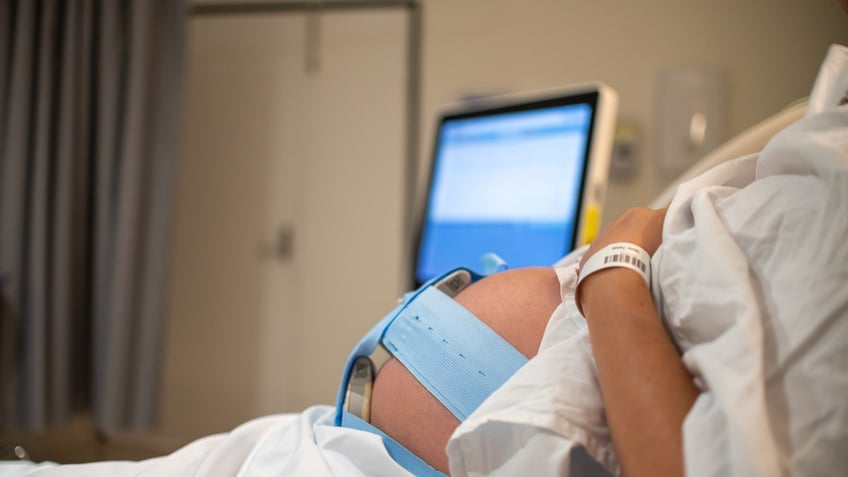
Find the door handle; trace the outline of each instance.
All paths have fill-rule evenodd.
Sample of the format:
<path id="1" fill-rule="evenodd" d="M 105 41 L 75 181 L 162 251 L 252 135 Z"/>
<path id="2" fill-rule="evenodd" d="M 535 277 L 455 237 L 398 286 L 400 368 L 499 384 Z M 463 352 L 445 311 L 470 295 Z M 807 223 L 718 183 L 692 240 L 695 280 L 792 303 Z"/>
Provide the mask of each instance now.
<path id="1" fill-rule="evenodd" d="M 294 252 L 294 244 L 295 238 L 294 225 L 287 223 L 279 226 L 273 240 L 264 242 L 260 245 L 261 251 L 261 256 L 265 258 L 272 258 L 281 262 L 291 262 Z"/>

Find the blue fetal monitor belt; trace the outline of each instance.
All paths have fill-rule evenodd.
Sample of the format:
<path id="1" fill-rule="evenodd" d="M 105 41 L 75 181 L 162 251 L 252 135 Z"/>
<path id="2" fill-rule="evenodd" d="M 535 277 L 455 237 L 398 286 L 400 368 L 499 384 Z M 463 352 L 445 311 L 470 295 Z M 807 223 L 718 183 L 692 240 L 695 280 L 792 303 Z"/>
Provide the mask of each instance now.
<path id="1" fill-rule="evenodd" d="M 347 360 L 337 397 L 336 425 L 371 432 L 381 437 L 388 452 L 396 462 L 417 476 L 443 475 L 410 451 L 370 424 L 370 394 L 376 370 L 370 357 L 380 345 L 402 364 L 409 372 L 461 422 L 523 365 L 528 360 L 510 344 L 453 299 L 463 288 L 483 277 L 465 268 L 458 268 L 428 281 L 418 289 L 405 295 L 397 306 L 370 330 L 354 349 Z"/>

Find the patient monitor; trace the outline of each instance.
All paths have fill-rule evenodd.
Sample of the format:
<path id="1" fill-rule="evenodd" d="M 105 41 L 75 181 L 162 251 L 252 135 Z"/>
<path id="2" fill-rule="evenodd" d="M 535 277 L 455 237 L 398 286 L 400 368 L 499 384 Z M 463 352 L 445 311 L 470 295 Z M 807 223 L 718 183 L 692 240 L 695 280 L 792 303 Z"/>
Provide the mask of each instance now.
<path id="1" fill-rule="evenodd" d="M 454 267 L 479 268 L 483 254 L 493 253 L 502 258 L 512 267 L 550 266 L 573 249 L 591 240 L 597 232 L 604 198 L 617 111 L 617 94 L 607 86 L 597 83 L 527 94 L 504 96 L 461 107 L 451 106 L 439 114 L 424 213 L 420 225 L 415 256 L 414 277 L 417 286 Z"/>

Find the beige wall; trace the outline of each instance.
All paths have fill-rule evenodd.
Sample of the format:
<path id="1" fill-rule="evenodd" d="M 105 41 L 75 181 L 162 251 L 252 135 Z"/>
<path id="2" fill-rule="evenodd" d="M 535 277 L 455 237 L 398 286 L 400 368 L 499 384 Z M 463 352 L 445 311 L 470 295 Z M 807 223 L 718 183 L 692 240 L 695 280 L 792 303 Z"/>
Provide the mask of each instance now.
<path id="1" fill-rule="evenodd" d="M 590 0 L 430 0 L 425 2 L 423 79 L 422 172 L 428 167 L 433 118 L 438 107 L 467 94 L 515 92 L 601 79 L 620 94 L 620 117 L 634 120 L 641 129 L 641 167 L 636 177 L 626 182 L 611 182 L 603 221 L 607 222 L 629 206 L 647 204 L 669 182 L 656 174 L 652 156 L 654 148 L 655 83 L 659 72 L 673 66 L 702 66 L 718 68 L 723 74 L 726 87 L 726 133 L 735 134 L 808 93 L 829 43 L 848 43 L 848 18 L 841 11 L 836 0 L 654 0 L 632 1 Z"/>

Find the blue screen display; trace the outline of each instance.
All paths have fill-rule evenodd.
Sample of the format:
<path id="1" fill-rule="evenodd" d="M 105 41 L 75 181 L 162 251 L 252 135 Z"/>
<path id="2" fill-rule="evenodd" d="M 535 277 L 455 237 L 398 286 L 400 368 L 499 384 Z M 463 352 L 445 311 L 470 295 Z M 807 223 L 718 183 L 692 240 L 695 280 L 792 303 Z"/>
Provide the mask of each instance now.
<path id="1" fill-rule="evenodd" d="M 510 268 L 551 265 L 571 250 L 579 211 L 588 137 L 591 129 L 592 106 L 580 103 L 467 117 L 445 118 L 439 128 L 426 212 L 420 238 L 415 278 L 420 283 L 459 265 L 481 271 L 481 256 L 492 251 L 506 260 Z"/>

